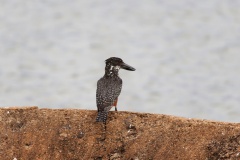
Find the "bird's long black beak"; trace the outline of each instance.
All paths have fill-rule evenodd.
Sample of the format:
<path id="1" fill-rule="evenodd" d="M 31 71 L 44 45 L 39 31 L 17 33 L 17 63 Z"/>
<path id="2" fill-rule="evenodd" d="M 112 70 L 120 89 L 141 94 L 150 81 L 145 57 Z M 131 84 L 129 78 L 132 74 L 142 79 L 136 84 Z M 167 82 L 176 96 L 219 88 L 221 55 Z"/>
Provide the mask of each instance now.
<path id="1" fill-rule="evenodd" d="M 127 64 L 123 63 L 121 64 L 121 68 L 127 70 L 131 71 L 135 71 L 135 68 L 134 68 Z"/>

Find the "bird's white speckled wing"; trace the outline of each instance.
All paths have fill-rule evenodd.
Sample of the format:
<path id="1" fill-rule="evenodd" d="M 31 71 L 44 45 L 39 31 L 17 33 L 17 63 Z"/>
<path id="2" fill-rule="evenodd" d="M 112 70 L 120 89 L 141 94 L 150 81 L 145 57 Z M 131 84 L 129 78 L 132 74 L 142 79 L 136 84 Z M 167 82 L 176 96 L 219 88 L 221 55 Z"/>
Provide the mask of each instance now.
<path id="1" fill-rule="evenodd" d="M 122 81 L 120 78 L 114 79 L 110 79 L 102 78 L 97 82 L 97 86 L 96 97 L 98 111 L 102 111 L 106 109 L 110 110 L 113 104 L 116 100 L 120 94 L 121 93 L 122 85 Z"/>

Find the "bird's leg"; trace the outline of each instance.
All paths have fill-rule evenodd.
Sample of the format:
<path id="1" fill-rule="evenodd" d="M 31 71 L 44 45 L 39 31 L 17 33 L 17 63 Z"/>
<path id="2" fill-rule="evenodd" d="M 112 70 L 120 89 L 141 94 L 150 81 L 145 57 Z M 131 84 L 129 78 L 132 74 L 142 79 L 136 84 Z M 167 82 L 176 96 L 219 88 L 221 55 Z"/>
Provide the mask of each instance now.
<path id="1" fill-rule="evenodd" d="M 117 98 L 114 103 L 115 109 L 116 112 L 117 110 L 117 106 L 118 98 Z"/>

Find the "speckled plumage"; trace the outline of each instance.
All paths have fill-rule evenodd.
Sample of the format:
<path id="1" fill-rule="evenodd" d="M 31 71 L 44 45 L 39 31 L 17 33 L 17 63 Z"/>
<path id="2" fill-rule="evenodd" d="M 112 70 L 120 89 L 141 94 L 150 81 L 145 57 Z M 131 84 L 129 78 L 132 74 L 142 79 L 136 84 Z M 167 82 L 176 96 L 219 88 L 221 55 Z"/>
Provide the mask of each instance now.
<path id="1" fill-rule="evenodd" d="M 107 115 L 109 111 L 117 100 L 119 95 L 120 95 L 122 87 L 122 79 L 118 76 L 119 69 L 125 67 L 124 69 L 131 70 L 136 70 L 130 66 L 129 66 L 123 62 L 120 58 L 114 57 L 112 57 L 106 60 L 105 74 L 102 78 L 98 80 L 97 84 L 96 99 L 98 111 L 98 114 L 96 120 L 98 122 L 106 122 L 107 118 Z M 115 105 L 115 109 L 116 111 L 116 107 Z"/>

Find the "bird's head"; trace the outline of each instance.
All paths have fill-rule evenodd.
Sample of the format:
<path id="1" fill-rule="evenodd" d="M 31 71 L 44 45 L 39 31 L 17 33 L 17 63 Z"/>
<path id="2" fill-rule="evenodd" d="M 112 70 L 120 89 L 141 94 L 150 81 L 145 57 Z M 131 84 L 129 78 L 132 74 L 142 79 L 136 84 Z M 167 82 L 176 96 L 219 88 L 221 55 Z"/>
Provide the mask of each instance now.
<path id="1" fill-rule="evenodd" d="M 120 68 L 131 71 L 135 71 L 135 68 L 134 68 L 129 65 L 125 63 L 124 63 L 122 59 L 117 57 L 112 57 L 108 58 L 105 62 L 106 62 L 106 67 L 108 67 L 109 69 L 109 66 L 111 71 L 113 69 L 118 71 Z"/>

